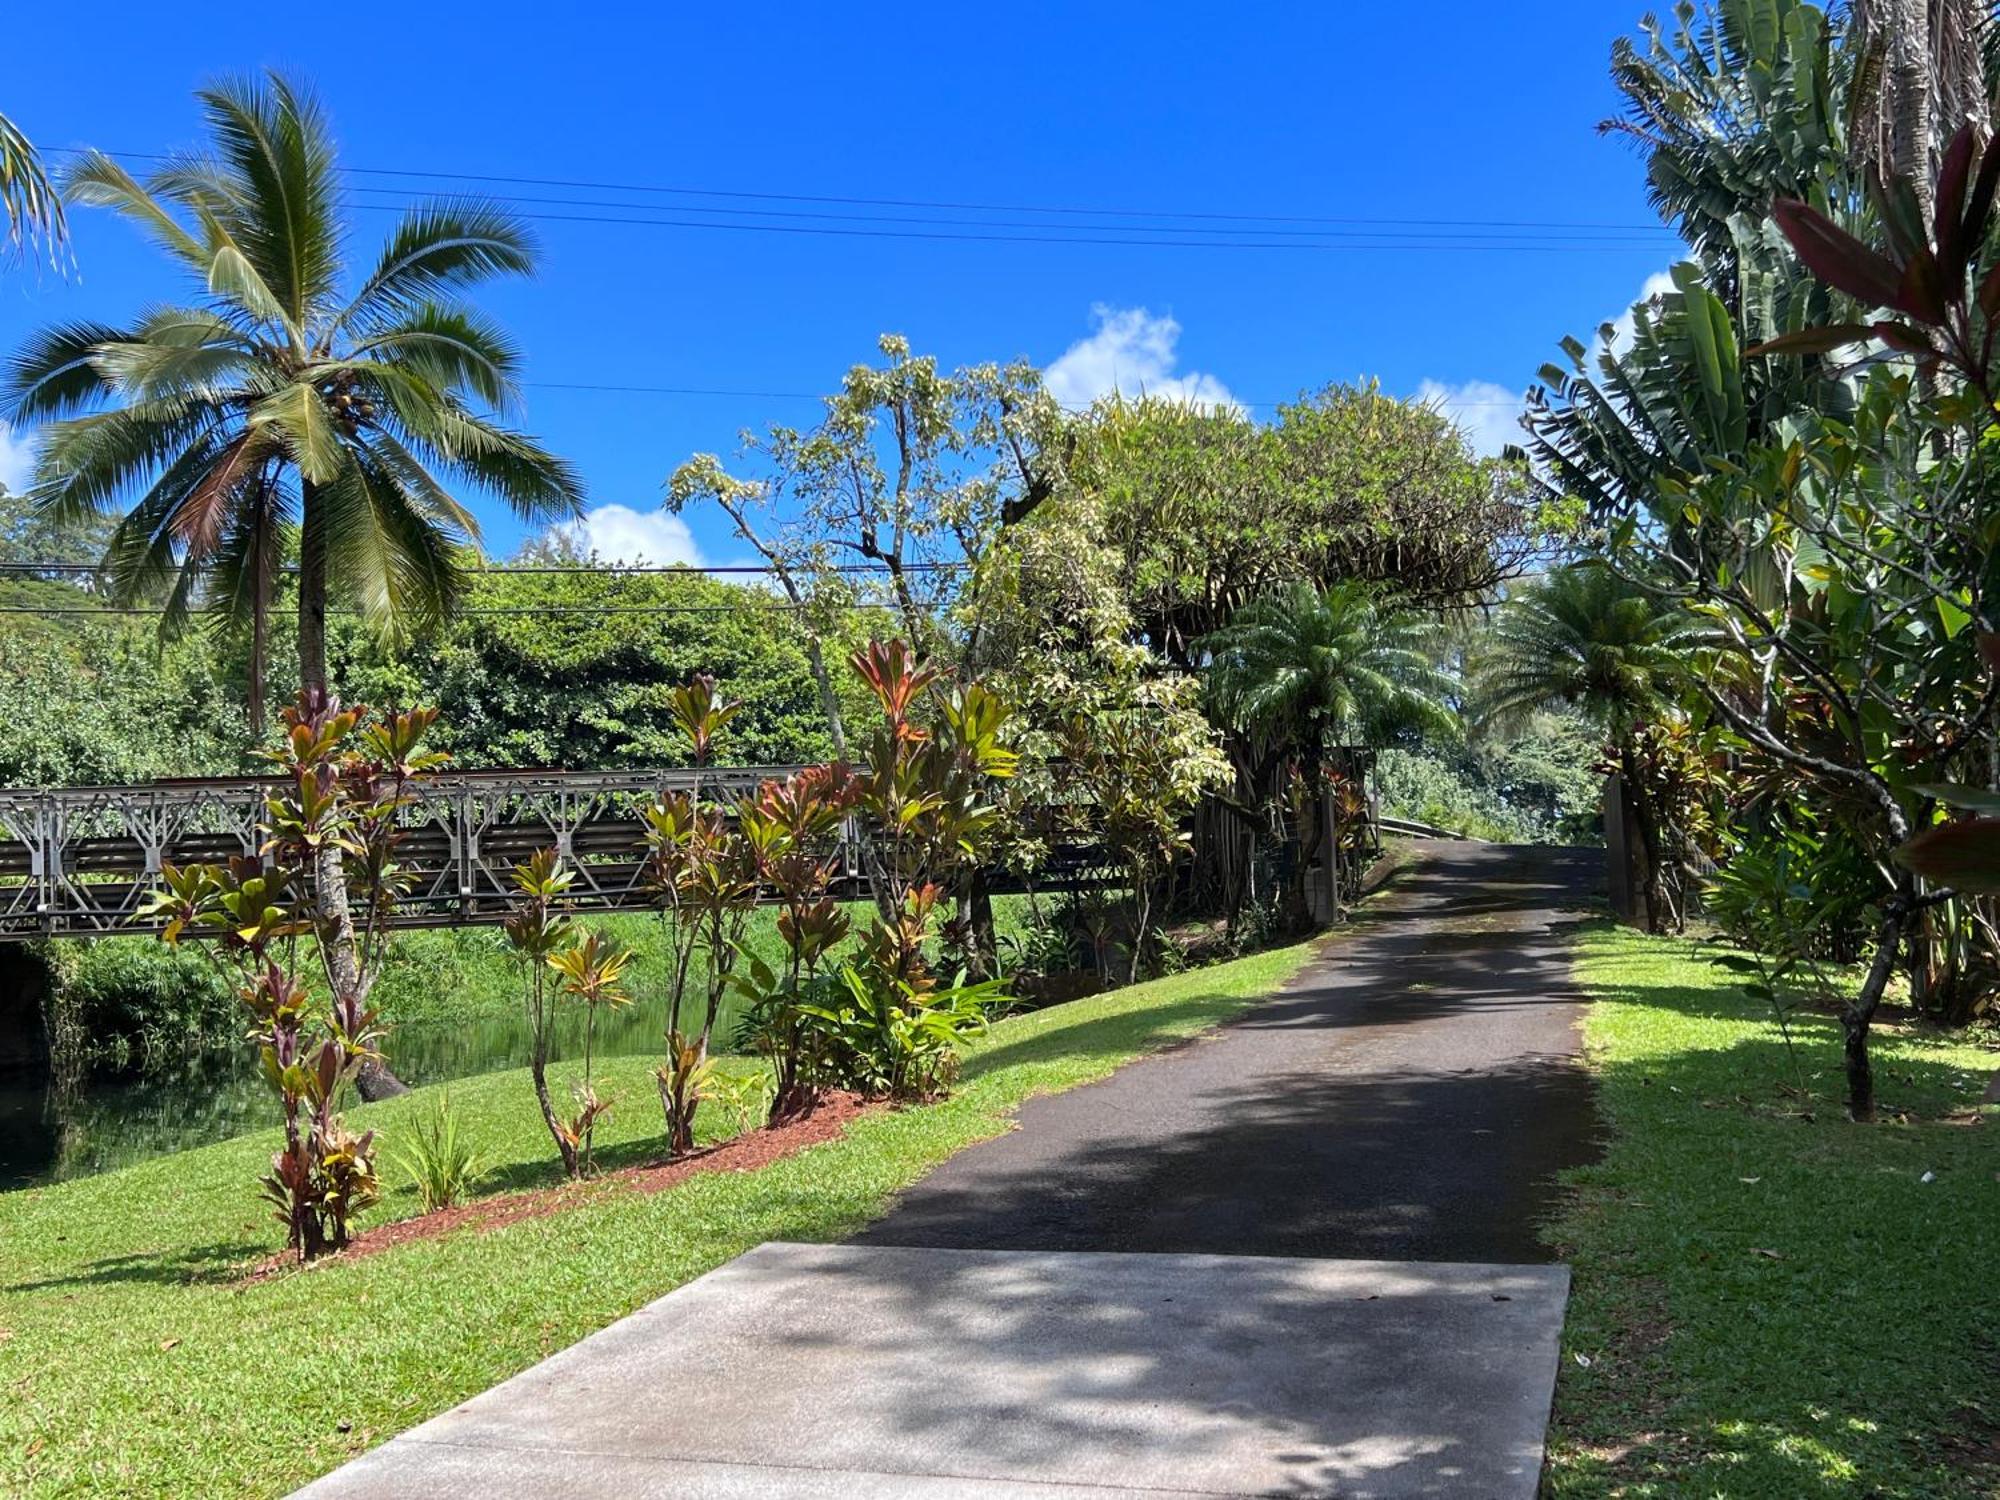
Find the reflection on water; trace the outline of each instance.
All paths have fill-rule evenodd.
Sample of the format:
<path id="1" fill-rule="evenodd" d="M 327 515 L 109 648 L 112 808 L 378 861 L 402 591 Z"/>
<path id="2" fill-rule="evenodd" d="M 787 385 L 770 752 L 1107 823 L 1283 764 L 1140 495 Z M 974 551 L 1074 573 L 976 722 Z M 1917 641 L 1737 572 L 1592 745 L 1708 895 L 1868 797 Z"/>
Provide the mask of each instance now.
<path id="1" fill-rule="evenodd" d="M 73 1088 L 61 1088 L 45 1070 L 0 1074 L 0 1189 L 57 1181 L 103 1171 L 265 1127 L 275 1120 L 275 1101 L 247 1044 L 234 1049 L 195 1053 L 157 1068 L 150 1076 L 110 1075 L 85 1077 Z M 408 1024 L 395 1028 L 385 1048 L 398 1075 L 415 1086 L 525 1065 L 529 1055 L 524 1017 L 509 1008 L 473 1022 Z M 598 1018 L 598 1049 L 604 1055 L 645 1054 L 660 1051 L 658 1007 L 637 1005 Z M 556 1059 L 580 1053 L 584 1013 L 565 1009 L 559 1013 Z M 725 1044 L 732 1028 L 726 1015 L 716 1033 Z"/>

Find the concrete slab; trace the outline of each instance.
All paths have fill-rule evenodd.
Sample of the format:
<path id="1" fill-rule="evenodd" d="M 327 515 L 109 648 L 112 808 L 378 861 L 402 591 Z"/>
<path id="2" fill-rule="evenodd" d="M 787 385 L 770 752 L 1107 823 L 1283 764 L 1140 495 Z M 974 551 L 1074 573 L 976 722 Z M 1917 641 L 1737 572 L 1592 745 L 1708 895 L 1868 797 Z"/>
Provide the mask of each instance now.
<path id="1" fill-rule="evenodd" d="M 1134 1495 L 1532 1498 L 1537 1485 L 1569 1276 L 1564 1267 L 767 1244 L 300 1491 L 311 1500 L 492 1500 L 520 1496 L 807 1500 L 857 1497 L 1083 1500 Z"/>

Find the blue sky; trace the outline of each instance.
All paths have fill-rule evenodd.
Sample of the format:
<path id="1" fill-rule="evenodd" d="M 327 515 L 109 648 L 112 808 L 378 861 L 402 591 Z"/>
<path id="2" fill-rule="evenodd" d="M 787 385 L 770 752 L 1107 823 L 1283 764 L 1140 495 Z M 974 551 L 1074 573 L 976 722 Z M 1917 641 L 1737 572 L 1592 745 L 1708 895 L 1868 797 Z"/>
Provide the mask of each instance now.
<path id="1" fill-rule="evenodd" d="M 483 297 L 526 348 L 529 427 L 584 470 L 601 540 L 623 550 L 727 561 L 741 553 L 717 516 L 693 515 L 685 535 L 656 519 L 661 480 L 693 451 L 733 452 L 740 427 L 811 419 L 813 403 L 783 395 L 681 396 L 558 389 L 564 382 L 806 394 L 826 390 L 889 329 L 950 364 L 1021 357 L 1056 366 L 1065 393 L 1089 396 L 1115 380 L 1261 404 L 1331 381 L 1376 376 L 1394 394 L 1444 393 L 1481 444 L 1498 442 L 1519 394 L 1565 332 L 1586 335 L 1624 309 L 1675 256 L 1671 235 L 1580 227 L 1650 225 L 1637 156 L 1593 127 L 1617 106 L 1606 76 L 1611 40 L 1636 25 L 1642 0 L 1512 7 L 1447 0 L 1421 6 L 1161 4 L 1144 5 L 593 7 L 265 7 L 257 23 L 195 24 L 170 6 L 92 6 L 85 53 L 75 11 L 31 6 L 12 19 L 0 106 L 44 146 L 154 152 L 197 139 L 192 89 L 214 74 L 276 65 L 314 81 L 332 113 L 347 165 L 380 171 L 451 172 L 755 194 L 1093 210 L 1086 214 L 1033 214 L 437 181 L 436 187 L 635 205 L 517 204 L 521 212 L 908 232 L 1020 235 L 1088 223 L 1097 237 L 1230 240 L 1239 248 L 1020 243 L 543 221 L 541 276 Z M 76 212 L 74 281 L 15 266 L 0 274 L 0 348 L 57 317 L 126 318 L 148 301 L 184 294 L 173 272 L 100 211 Z M 1125 210 L 1306 219 L 1459 221 L 1451 227 L 1123 217 Z M 476 501 L 495 554 L 512 550 L 522 532 L 498 506 Z M 997 221 L 999 229 L 788 216 L 810 214 Z M 427 178 L 355 177 L 381 203 Z M 21 434 L 0 436 L 0 479 L 19 479 Z M 380 209 L 354 215 L 367 249 L 393 220 Z M 1251 249 L 1283 238 L 1343 248 Z"/>

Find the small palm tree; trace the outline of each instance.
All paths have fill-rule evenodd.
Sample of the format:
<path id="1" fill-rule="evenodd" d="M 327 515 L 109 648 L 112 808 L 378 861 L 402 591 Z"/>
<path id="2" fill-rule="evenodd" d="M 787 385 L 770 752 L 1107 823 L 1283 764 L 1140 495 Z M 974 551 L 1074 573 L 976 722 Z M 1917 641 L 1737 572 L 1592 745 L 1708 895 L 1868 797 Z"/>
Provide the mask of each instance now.
<path id="1" fill-rule="evenodd" d="M 0 113 L 0 205 L 4 205 L 9 243 L 19 251 L 41 239 L 53 257 L 59 257 L 68 233 L 61 195 L 56 191 L 34 146 L 8 117 Z"/>
<path id="2" fill-rule="evenodd" d="M 162 630 L 175 633 L 199 610 L 252 626 L 253 719 L 260 717 L 264 622 L 283 560 L 297 549 L 300 685 L 326 688 L 325 616 L 338 598 L 388 635 L 438 621 L 462 594 L 464 552 L 479 528 L 450 485 L 466 483 L 497 495 L 527 520 L 567 519 L 579 511 L 580 485 L 571 467 L 489 415 L 513 402 L 520 356 L 500 328 L 454 298 L 487 278 L 531 270 L 531 245 L 519 221 L 488 204 L 449 200 L 411 209 L 357 284 L 348 287 L 336 152 L 325 115 L 311 94 L 275 75 L 199 92 L 210 141 L 204 152 L 174 157 L 142 184 L 105 154 L 85 155 L 66 179 L 73 201 L 110 207 L 130 218 L 197 282 L 197 302 L 151 309 L 126 329 L 79 322 L 45 329 L 12 360 L 0 399 L 13 422 L 46 422 L 36 470 L 38 502 L 58 521 L 104 513 L 131 499 L 105 560 L 114 598 L 167 596 Z"/>
<path id="3" fill-rule="evenodd" d="M 1674 710 L 1673 690 L 1697 625 L 1696 617 L 1641 592 L 1604 566 L 1586 563 L 1559 568 L 1509 598 L 1501 608 L 1489 643 L 1475 664 L 1476 710 L 1480 717 L 1493 720 L 1561 703 L 1581 711 L 1615 740 L 1628 738 L 1635 727 Z"/>
<path id="4" fill-rule="evenodd" d="M 1412 611 L 1383 610 L 1367 585 L 1343 582 L 1321 590 L 1301 581 L 1246 604 L 1227 625 L 1206 638 L 1208 700 L 1249 756 L 1239 760 L 1253 795 L 1266 807 L 1276 800 L 1273 776 L 1288 761 L 1296 764 L 1306 787 L 1320 786 L 1328 750 L 1347 740 L 1373 741 L 1410 728 L 1453 741 L 1461 735 L 1458 718 L 1446 701 L 1452 685 L 1426 651 L 1431 623 Z M 1304 916 L 1304 867 L 1320 834 L 1318 819 L 1310 819 L 1291 894 L 1295 918 Z"/>
<path id="5" fill-rule="evenodd" d="M 1412 611 L 1383 611 L 1366 585 L 1339 583 L 1322 591 L 1300 582 L 1252 601 L 1205 641 L 1210 699 L 1237 731 L 1299 757 L 1306 770 L 1318 770 L 1327 749 L 1346 737 L 1376 738 L 1409 727 L 1456 740 L 1460 727 L 1446 700 L 1452 686 L 1425 649 L 1430 623 Z"/>
<path id="6" fill-rule="evenodd" d="M 1602 565 L 1586 563 L 1556 569 L 1509 599 L 1501 609 L 1490 640 L 1475 664 L 1475 709 L 1481 720 L 1503 720 L 1543 707 L 1568 704 L 1606 732 L 1630 795 L 1643 847 L 1649 919 L 1657 927 L 1670 920 L 1664 847 L 1665 809 L 1654 806 L 1640 760 L 1642 730 L 1679 713 L 1675 687 L 1700 628 L 1696 616 L 1643 592 Z"/>

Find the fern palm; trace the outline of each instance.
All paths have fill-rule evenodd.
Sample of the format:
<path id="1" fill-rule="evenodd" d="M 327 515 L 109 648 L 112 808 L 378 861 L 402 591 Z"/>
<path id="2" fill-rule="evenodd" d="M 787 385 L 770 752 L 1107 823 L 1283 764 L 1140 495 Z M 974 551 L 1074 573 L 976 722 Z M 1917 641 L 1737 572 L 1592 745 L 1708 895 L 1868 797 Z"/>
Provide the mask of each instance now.
<path id="1" fill-rule="evenodd" d="M 349 285 L 336 153 L 326 116 L 312 94 L 275 75 L 202 89 L 207 148 L 170 159 L 142 183 L 106 154 L 86 154 L 66 177 L 70 199 L 121 212 L 197 282 L 194 302 L 148 309 L 126 328 L 72 322 L 34 335 L 11 361 L 0 398 L 14 423 L 46 423 L 38 451 L 37 501 L 59 522 L 112 512 L 129 502 L 105 559 L 114 598 L 165 597 L 162 631 L 179 632 L 200 611 L 252 625 L 259 673 L 263 622 L 282 561 L 297 549 L 301 686 L 326 687 L 325 620 L 333 601 L 355 608 L 384 636 L 430 625 L 449 612 L 464 588 L 463 559 L 479 528 L 453 487 L 467 484 L 497 495 L 526 520 L 564 519 L 579 511 L 580 483 L 570 466 L 498 419 L 516 399 L 520 355 L 503 331 L 456 296 L 495 276 L 530 272 L 532 245 L 516 218 L 473 200 L 438 201 L 407 212 L 356 285 Z"/>
<path id="2" fill-rule="evenodd" d="M 1674 693 L 1688 653 L 1700 644 L 1698 618 L 1637 589 L 1604 566 L 1586 563 L 1557 569 L 1508 600 L 1500 612 L 1490 642 L 1474 665 L 1476 711 L 1485 721 L 1505 720 L 1550 705 L 1570 705 L 1597 724 L 1611 741 L 1638 829 L 1648 925 L 1655 931 L 1678 929 L 1680 916 L 1669 868 L 1679 868 L 1668 843 L 1670 808 L 1661 802 L 1646 772 L 1645 727 L 1677 712 Z"/>
<path id="3" fill-rule="evenodd" d="M 1603 565 L 1580 564 L 1557 569 L 1513 596 L 1500 609 L 1490 641 L 1475 665 L 1476 710 L 1483 719 L 1505 719 L 1551 705 L 1575 707 L 1615 739 L 1626 739 L 1636 726 L 1672 710 L 1673 690 L 1697 631 L 1695 616 L 1637 590 Z"/>
<path id="4" fill-rule="evenodd" d="M 1312 767 L 1344 736 L 1378 737 L 1402 728 L 1414 728 L 1452 739 L 1458 735 L 1458 720 L 1445 701 L 1451 686 L 1425 649 L 1429 623 L 1411 611 L 1383 611 L 1366 585 L 1341 583 L 1321 591 L 1301 581 L 1252 601 L 1203 643 L 1210 660 L 1208 683 L 1211 700 L 1240 733 L 1296 753 Z"/>
<path id="5" fill-rule="evenodd" d="M 52 257 L 59 256 L 68 232 L 63 204 L 36 149 L 23 132 L 6 116 L 0 113 L 0 203 L 6 213 L 8 242 L 18 250 L 42 239 Z"/>

